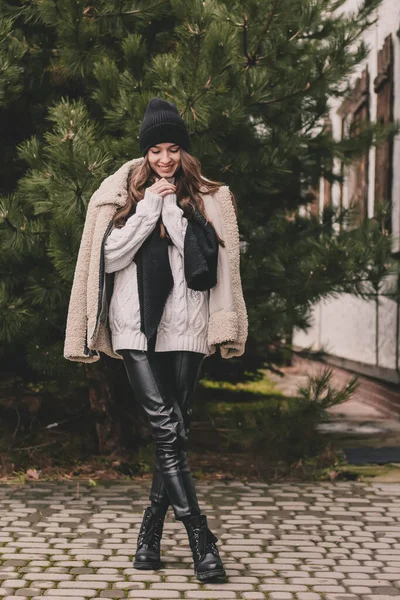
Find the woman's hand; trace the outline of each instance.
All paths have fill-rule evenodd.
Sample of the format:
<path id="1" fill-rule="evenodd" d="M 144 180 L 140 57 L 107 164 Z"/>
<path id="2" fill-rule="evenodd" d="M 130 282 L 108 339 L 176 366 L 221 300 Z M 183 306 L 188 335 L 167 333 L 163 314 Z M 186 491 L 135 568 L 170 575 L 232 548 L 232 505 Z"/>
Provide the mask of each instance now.
<path id="1" fill-rule="evenodd" d="M 168 181 L 164 178 L 159 178 L 154 184 L 147 188 L 151 192 L 155 194 L 159 195 L 163 197 L 167 195 L 172 193 L 176 193 L 176 186 L 172 183 Z"/>

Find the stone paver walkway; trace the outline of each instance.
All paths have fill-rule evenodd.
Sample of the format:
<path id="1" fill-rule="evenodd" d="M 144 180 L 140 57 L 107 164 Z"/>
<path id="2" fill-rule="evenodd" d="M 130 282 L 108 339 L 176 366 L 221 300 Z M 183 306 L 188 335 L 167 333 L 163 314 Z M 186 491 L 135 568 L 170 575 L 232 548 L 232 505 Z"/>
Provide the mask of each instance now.
<path id="1" fill-rule="evenodd" d="M 300 484 L 277 484 L 212 481 L 197 483 L 200 504 L 219 540 L 218 546 L 228 574 L 228 583 L 201 584 L 193 575 L 191 556 L 184 527 L 168 513 L 162 545 L 165 568 L 159 571 L 139 572 L 131 567 L 138 529 L 147 500 L 148 480 L 95 486 L 58 482 L 0 486 L 0 543 L 1 567 L 0 596 L 7 599 L 34 598 L 60 599 L 113 598 L 159 599 L 170 598 L 195 599 L 292 600 L 387 600 L 400 597 L 400 484 L 343 482 Z"/>

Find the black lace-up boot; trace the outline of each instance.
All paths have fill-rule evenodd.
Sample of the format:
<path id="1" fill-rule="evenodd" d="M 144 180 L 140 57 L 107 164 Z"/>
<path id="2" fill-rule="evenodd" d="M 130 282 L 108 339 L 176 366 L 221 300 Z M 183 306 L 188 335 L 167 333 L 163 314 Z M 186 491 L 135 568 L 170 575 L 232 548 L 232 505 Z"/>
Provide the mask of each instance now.
<path id="1" fill-rule="evenodd" d="M 194 571 L 197 579 L 203 582 L 219 577 L 225 577 L 226 573 L 219 555 L 216 545 L 218 538 L 212 533 L 208 527 L 206 515 L 196 515 L 182 519 L 187 531 L 194 562 Z"/>
<path id="2" fill-rule="evenodd" d="M 160 544 L 164 523 L 165 513 L 158 514 L 154 514 L 150 506 L 144 509 L 143 518 L 137 541 L 137 549 L 133 566 L 138 569 L 157 569 L 161 568 L 160 551 Z"/>

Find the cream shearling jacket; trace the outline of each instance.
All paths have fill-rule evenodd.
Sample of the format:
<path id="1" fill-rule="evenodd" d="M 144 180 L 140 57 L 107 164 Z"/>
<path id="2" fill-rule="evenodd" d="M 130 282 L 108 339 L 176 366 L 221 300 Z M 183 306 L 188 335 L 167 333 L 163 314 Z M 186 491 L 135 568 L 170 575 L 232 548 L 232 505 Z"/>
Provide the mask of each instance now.
<path id="1" fill-rule="evenodd" d="M 144 159 L 140 157 L 127 162 L 114 173 L 105 179 L 90 199 L 76 264 L 67 317 L 64 351 L 64 357 L 71 361 L 94 362 L 100 359 L 100 351 L 118 360 L 123 357 L 115 351 L 120 343 L 112 337 L 109 306 L 111 297 L 110 289 L 114 288 L 115 266 L 121 267 L 122 263 L 112 263 L 112 252 L 108 254 L 106 269 L 104 246 L 113 227 L 112 218 L 117 209 L 125 205 L 127 198 L 127 180 L 130 167 Z M 202 304 L 207 307 L 206 345 L 202 348 L 208 356 L 215 353 L 218 346 L 224 359 L 244 354 L 248 331 L 248 318 L 242 290 L 240 275 L 239 230 L 228 186 L 222 186 L 212 195 L 201 189 L 206 214 L 225 243 L 225 248 L 219 246 L 217 274 L 217 284 L 208 292 L 201 292 L 208 301 Z M 145 202 L 145 197 L 138 205 L 138 209 Z M 172 207 L 172 201 L 165 205 Z M 122 271 L 127 267 L 124 263 Z"/>

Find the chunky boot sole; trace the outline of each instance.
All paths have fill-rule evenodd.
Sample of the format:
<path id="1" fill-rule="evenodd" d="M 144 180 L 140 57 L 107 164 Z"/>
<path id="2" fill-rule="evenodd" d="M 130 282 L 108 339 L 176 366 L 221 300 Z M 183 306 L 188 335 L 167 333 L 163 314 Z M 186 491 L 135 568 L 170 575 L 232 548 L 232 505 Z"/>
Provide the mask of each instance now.
<path id="1" fill-rule="evenodd" d="M 162 568 L 162 564 L 161 561 L 157 563 L 151 562 L 146 562 L 144 561 L 140 562 L 134 561 L 133 563 L 133 567 L 140 570 L 158 570 Z"/>
<path id="2" fill-rule="evenodd" d="M 196 572 L 195 574 L 198 580 L 203 582 L 206 581 L 213 580 L 217 578 L 224 577 L 226 577 L 226 573 L 225 569 L 218 569 L 211 571 L 202 573 L 198 573 Z"/>

